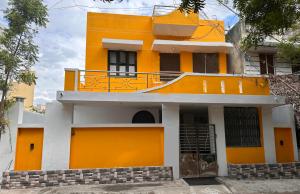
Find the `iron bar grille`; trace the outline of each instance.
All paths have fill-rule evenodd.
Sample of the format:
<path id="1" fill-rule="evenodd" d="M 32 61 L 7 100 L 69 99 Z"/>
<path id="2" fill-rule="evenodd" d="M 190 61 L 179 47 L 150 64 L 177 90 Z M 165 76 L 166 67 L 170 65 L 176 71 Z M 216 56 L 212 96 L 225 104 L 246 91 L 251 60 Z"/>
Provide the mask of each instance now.
<path id="1" fill-rule="evenodd" d="M 183 153 L 189 153 L 210 154 L 215 154 L 216 152 L 215 139 L 215 126 L 210 124 L 182 124 L 180 127 L 180 152 Z"/>
<path id="2" fill-rule="evenodd" d="M 259 118 L 258 109 L 254 107 L 224 107 L 225 132 L 226 140 L 226 145 L 230 147 L 256 147 L 261 146 Z"/>

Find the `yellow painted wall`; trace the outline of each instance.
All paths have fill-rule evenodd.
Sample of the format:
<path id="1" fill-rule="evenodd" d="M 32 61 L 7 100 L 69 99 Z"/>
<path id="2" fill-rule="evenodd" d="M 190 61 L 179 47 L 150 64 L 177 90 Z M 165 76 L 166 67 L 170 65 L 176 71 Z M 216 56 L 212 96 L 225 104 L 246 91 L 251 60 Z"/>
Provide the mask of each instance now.
<path id="1" fill-rule="evenodd" d="M 72 131 L 70 161 L 70 168 L 105 168 L 118 167 L 141 166 L 162 166 L 164 163 L 164 135 L 163 128 L 142 127 L 126 128 L 121 127 L 119 128 L 73 128 Z"/>
<path id="2" fill-rule="evenodd" d="M 214 41 L 220 42 L 225 41 L 224 28 L 224 23 L 221 21 L 213 21 L 199 20 L 199 25 L 197 29 L 191 37 L 176 37 L 154 36 L 152 30 L 152 17 L 148 16 L 141 16 L 125 15 L 101 13 L 88 13 L 87 16 L 86 62 L 86 70 L 107 70 L 108 62 L 107 49 L 103 49 L 101 42 L 102 38 L 124 39 L 135 40 L 143 40 L 144 44 L 142 50 L 137 52 L 138 53 L 137 60 L 137 72 L 159 72 L 159 53 L 152 50 L 152 44 L 154 39 L 184 40 L 199 41 L 207 42 Z M 192 59 L 192 55 L 184 55 L 185 59 L 189 60 L 188 64 Z M 192 68 L 182 67 L 181 70 L 190 72 Z M 177 19 L 180 23 L 181 19 L 177 18 Z M 171 23 L 174 21 L 169 19 Z"/>
<path id="3" fill-rule="evenodd" d="M 249 147 L 241 148 L 243 147 L 238 148 L 234 148 L 228 147 L 226 149 L 227 158 L 227 162 L 233 164 L 240 164 L 259 163 L 265 163 L 264 147 Z"/>
<path id="4" fill-rule="evenodd" d="M 42 157 L 43 139 L 43 129 L 41 128 L 19 128 L 18 130 L 17 141 L 15 161 L 15 165 L 14 170 L 40 170 L 41 168 Z M 34 144 L 34 148 L 32 150 L 30 144 Z"/>
<path id="5" fill-rule="evenodd" d="M 25 98 L 24 101 L 24 108 L 28 110 L 32 108 L 33 104 L 34 96 L 34 92 L 35 86 L 34 84 L 30 85 L 26 85 L 28 84 L 14 82 L 12 85 L 11 89 L 8 94 L 9 99 L 10 98 L 17 97 L 21 97 Z"/>
<path id="6" fill-rule="evenodd" d="M 66 91 L 74 91 L 75 89 L 75 71 L 70 71 L 66 70 L 65 72 L 65 76 L 64 89 Z"/>
<path id="7" fill-rule="evenodd" d="M 224 81 L 225 85 L 225 94 L 252 95 L 269 95 L 270 91 L 269 90 L 268 83 L 265 78 L 260 78 L 238 77 L 231 77 L 209 76 L 204 76 L 188 75 L 177 81 L 169 85 L 151 91 L 148 93 L 181 93 L 202 94 L 223 94 L 221 90 L 221 81 Z M 243 93 L 241 94 L 239 88 L 239 81 L 241 81 L 243 85 Z M 203 83 L 206 80 L 207 92 L 205 93 Z"/>

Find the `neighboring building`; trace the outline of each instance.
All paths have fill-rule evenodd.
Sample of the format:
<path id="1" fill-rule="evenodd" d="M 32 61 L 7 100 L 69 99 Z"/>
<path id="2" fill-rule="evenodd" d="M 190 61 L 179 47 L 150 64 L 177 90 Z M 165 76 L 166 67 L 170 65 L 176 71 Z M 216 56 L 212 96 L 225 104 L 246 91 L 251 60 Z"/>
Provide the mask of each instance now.
<path id="1" fill-rule="evenodd" d="M 247 34 L 247 28 L 244 23 L 240 21 L 227 32 L 226 38 L 228 42 L 232 42 L 235 46 L 231 53 L 230 62 L 230 69 L 229 73 L 240 73 L 260 75 L 271 74 L 281 75 L 295 73 L 300 71 L 300 63 L 291 65 L 288 61 L 278 55 L 278 51 L 277 46 L 279 44 L 278 40 L 286 39 L 288 36 L 283 37 L 267 38 L 262 45 L 260 45 L 256 48 L 251 48 L 246 52 L 242 52 L 240 48 L 241 46 L 241 41 Z"/>
<path id="2" fill-rule="evenodd" d="M 11 98 L 17 97 L 21 97 L 24 98 L 24 105 L 26 110 L 31 110 L 33 106 L 34 94 L 35 84 L 29 85 L 22 83 L 20 83 L 14 82 L 12 86 L 8 96 Z"/>
<path id="3" fill-rule="evenodd" d="M 163 16 L 159 14 L 160 7 L 155 7 L 153 17 L 99 13 L 88 13 L 87 18 L 86 61 L 85 70 L 65 69 L 65 91 L 58 91 L 56 101 L 47 104 L 44 120 L 28 122 L 19 117 L 17 126 L 12 139 L 13 151 L 18 150 L 12 157 L 12 164 L 9 169 L 16 170 L 44 170 L 98 168 L 160 166 L 169 166 L 173 168 L 174 177 L 217 176 L 228 176 L 227 164 L 234 164 L 290 162 L 298 159 L 294 121 L 290 113 L 291 109 L 290 105 L 286 105 L 283 97 L 270 95 L 269 83 L 265 76 L 257 75 L 228 74 L 227 54 L 233 49 L 233 44 L 225 42 L 223 22 L 214 20 L 203 20 L 195 14 L 186 15 L 177 10 Z M 272 108 L 284 105 L 284 111 L 277 111 Z M 28 141 L 30 134 L 36 135 Z M 283 142 L 282 146 L 278 143 L 279 139 Z"/>
<path id="4" fill-rule="evenodd" d="M 25 109 L 29 111 L 32 110 L 33 106 L 34 94 L 35 85 L 34 84 L 30 85 L 26 85 L 28 84 L 14 82 L 11 87 L 10 91 L 8 93 L 8 98 L 15 98 L 17 97 L 24 98 L 24 103 Z M 2 91 L 0 91 L 0 98 L 2 95 Z"/>

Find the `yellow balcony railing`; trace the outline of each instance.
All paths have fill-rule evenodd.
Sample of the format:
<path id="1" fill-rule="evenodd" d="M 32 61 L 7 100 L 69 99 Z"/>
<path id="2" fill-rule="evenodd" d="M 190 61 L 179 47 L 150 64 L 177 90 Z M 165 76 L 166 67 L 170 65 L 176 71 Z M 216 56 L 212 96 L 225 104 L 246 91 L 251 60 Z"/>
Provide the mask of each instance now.
<path id="1" fill-rule="evenodd" d="M 249 76 L 241 75 L 219 74 L 208 74 L 190 73 L 170 72 L 149 73 L 141 72 L 124 72 L 102 71 L 89 71 L 73 69 L 65 69 L 65 91 L 76 91 L 99 92 L 134 92 L 157 93 L 163 93 L 167 94 L 174 93 L 199 94 L 213 94 L 258 95 L 269 95 L 270 93 L 268 77 L 264 76 Z"/>
<path id="2" fill-rule="evenodd" d="M 182 74 L 179 72 L 166 72 L 154 73 L 132 72 L 108 71 L 100 71 L 96 70 L 92 71 L 79 70 L 75 69 L 66 69 L 65 74 L 65 91 L 80 91 L 103 92 L 134 92 L 162 85 L 180 76 Z"/>

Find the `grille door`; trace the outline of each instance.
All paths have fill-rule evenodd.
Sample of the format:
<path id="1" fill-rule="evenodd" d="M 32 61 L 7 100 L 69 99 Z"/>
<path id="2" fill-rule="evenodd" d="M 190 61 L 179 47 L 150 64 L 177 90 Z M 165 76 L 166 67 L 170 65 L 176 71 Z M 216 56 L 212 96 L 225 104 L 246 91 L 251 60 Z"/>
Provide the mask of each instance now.
<path id="1" fill-rule="evenodd" d="M 204 124 L 182 124 L 180 128 L 180 173 L 181 177 L 185 178 L 196 177 L 204 177 L 217 176 L 217 170 L 216 153 L 215 130 L 214 125 Z"/>

